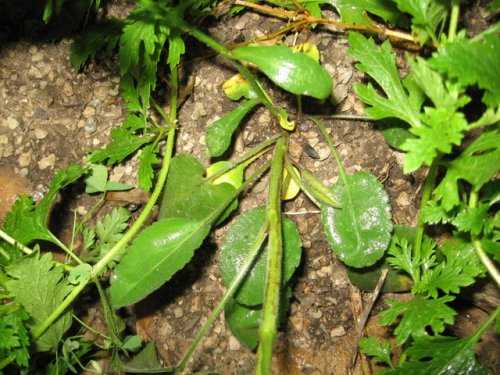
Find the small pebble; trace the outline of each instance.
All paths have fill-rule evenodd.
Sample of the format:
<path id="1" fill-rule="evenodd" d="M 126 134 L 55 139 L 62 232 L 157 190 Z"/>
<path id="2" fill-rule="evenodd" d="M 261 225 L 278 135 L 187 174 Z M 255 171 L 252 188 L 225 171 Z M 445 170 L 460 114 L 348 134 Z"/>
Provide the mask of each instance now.
<path id="1" fill-rule="evenodd" d="M 42 170 L 46 169 L 55 165 L 56 157 L 54 153 L 51 153 L 51 154 L 45 157 L 40 159 L 38 162 L 38 166 L 40 170 Z"/>

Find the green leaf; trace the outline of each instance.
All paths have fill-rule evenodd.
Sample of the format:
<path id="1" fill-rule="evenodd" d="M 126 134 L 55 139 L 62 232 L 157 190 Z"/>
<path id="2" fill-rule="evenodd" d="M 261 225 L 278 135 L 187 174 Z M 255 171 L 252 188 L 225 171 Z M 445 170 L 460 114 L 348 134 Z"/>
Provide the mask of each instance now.
<path id="1" fill-rule="evenodd" d="M 406 353 L 410 357 L 410 361 L 406 362 L 400 367 L 386 372 L 386 374 L 394 375 L 421 374 L 432 374 L 477 375 L 487 375 L 488 371 L 475 359 L 475 346 L 479 338 L 474 335 L 473 336 L 461 339 L 442 337 L 429 339 L 423 338 L 416 340 Z"/>
<path id="2" fill-rule="evenodd" d="M 24 322 L 29 319 L 29 315 L 26 311 L 19 309 L 4 316 L 0 316 L 0 358 L 12 358 L 15 364 L 20 367 L 28 367 L 30 358 L 29 351 L 30 342 L 29 335 Z"/>
<path id="3" fill-rule="evenodd" d="M 114 140 L 104 149 L 94 151 L 91 155 L 89 160 L 94 163 L 98 163 L 107 159 L 107 164 L 114 164 L 119 163 L 139 149 L 142 146 L 153 141 L 154 137 L 143 136 L 143 137 L 135 135 L 134 132 L 126 129 L 123 127 L 116 128 L 111 131 L 111 136 Z"/>
<path id="4" fill-rule="evenodd" d="M 153 55 L 156 45 L 159 40 L 158 35 L 155 29 L 155 24 L 146 10 L 142 9 L 137 9 L 127 19 L 128 24 L 124 26 L 123 33 L 120 38 L 120 72 L 122 76 L 128 72 L 132 66 L 139 64 L 141 58 L 148 58 L 147 56 Z"/>
<path id="5" fill-rule="evenodd" d="M 239 100 L 242 98 L 251 99 L 257 98 L 258 95 L 252 86 L 244 77 L 241 73 L 237 73 L 229 79 L 225 81 L 222 88 L 226 96 L 230 99 L 234 101 Z"/>
<path id="6" fill-rule="evenodd" d="M 417 57 L 417 60 L 410 60 L 410 64 L 412 68 L 414 80 L 432 101 L 436 108 L 444 108 L 452 111 L 462 107 L 467 104 L 471 99 L 467 96 L 463 95 L 464 88 L 456 83 L 448 81 L 444 81 L 442 75 L 431 68 L 427 60 Z"/>
<path id="7" fill-rule="evenodd" d="M 127 362 L 121 362 L 120 370 L 131 373 L 161 373 L 161 369 L 165 373 L 173 372 L 173 368 L 163 368 L 158 358 L 154 341 L 147 342 L 147 344 L 143 350 L 142 350 L 131 360 Z"/>
<path id="8" fill-rule="evenodd" d="M 241 266 L 247 258 L 249 253 L 253 246 L 258 233 L 265 220 L 266 212 L 266 207 L 257 207 L 243 213 L 234 223 L 225 235 L 221 249 L 220 269 L 225 286 L 229 286 L 240 271 Z M 251 269 L 240 285 L 234 297 L 240 303 L 249 306 L 255 306 L 263 303 L 265 289 L 268 248 L 267 244 L 261 251 Z M 295 225 L 291 220 L 284 218 L 282 222 L 283 238 L 283 269 L 282 282 L 286 283 L 292 276 L 300 262 L 301 252 L 301 244 L 300 235 Z"/>
<path id="9" fill-rule="evenodd" d="M 459 231 L 464 232 L 469 232 L 475 235 L 478 235 L 483 232 L 487 223 L 488 213 L 490 205 L 485 203 L 483 203 L 473 208 L 467 208 L 459 212 L 455 218 L 451 223 L 457 227 Z"/>
<path id="10" fill-rule="evenodd" d="M 209 232 L 210 227 L 201 222 L 180 218 L 171 218 L 156 222 L 142 231 L 133 242 L 117 267 L 112 277 L 110 290 L 112 302 L 116 308 L 135 303 L 141 300 L 164 284 L 192 258 L 195 250 L 199 248 Z"/>
<path id="11" fill-rule="evenodd" d="M 402 268 L 401 265 L 395 264 L 393 268 L 388 261 L 394 259 L 390 256 L 386 256 L 375 264 L 369 267 L 359 268 L 354 268 L 348 267 L 347 272 L 351 283 L 363 291 L 373 291 L 377 285 L 383 269 L 389 269 L 381 292 L 398 292 L 409 291 L 413 284 L 412 279 L 400 270 L 406 271 L 406 267 Z M 389 246 L 388 254 L 392 255 L 395 247 L 398 251 L 400 246 L 409 251 L 409 255 L 411 255 L 411 247 L 408 246 L 409 243 L 414 243 L 416 231 L 415 228 L 408 227 L 401 225 L 395 225 Z M 404 240 L 405 246 L 400 245 Z"/>
<path id="12" fill-rule="evenodd" d="M 463 39 L 458 40 L 452 43 L 447 43 L 436 52 L 429 61 L 432 67 L 441 72 L 446 73 L 449 77 L 457 79 L 464 87 L 477 84 L 481 88 L 485 90 L 483 101 L 486 105 L 492 108 L 498 108 L 500 101 L 500 68 L 498 62 L 500 59 L 500 38 L 495 34 L 493 35 L 487 35 L 480 39 L 475 40 Z"/>
<path id="13" fill-rule="evenodd" d="M 387 262 L 394 268 L 405 272 L 410 275 L 414 282 L 418 280 L 417 276 L 418 270 L 420 266 L 420 258 L 414 257 L 412 253 L 412 246 L 408 239 L 404 238 L 399 238 L 398 236 L 394 236 L 391 241 L 388 251 L 389 256 Z"/>
<path id="14" fill-rule="evenodd" d="M 194 156 L 188 155 L 178 155 L 172 159 L 168 177 L 164 191 L 164 195 L 159 214 L 159 219 L 168 218 L 186 218 L 198 221 L 204 220 L 225 206 L 229 205 L 229 201 L 234 194 L 236 190 L 232 185 L 225 183 L 214 185 L 203 178 L 205 170 L 201 164 Z M 230 213 L 226 210 L 224 217 Z"/>
<path id="15" fill-rule="evenodd" d="M 90 167 L 91 171 L 91 175 L 84 179 L 86 185 L 85 192 L 88 194 L 99 192 L 114 191 L 119 191 L 128 190 L 133 188 L 133 186 L 127 184 L 115 182 L 108 181 L 108 171 L 106 167 L 102 165 L 95 164 L 91 164 Z"/>
<path id="16" fill-rule="evenodd" d="M 458 185 L 458 180 L 464 180 L 470 183 L 476 192 L 493 177 L 499 171 L 500 165 L 500 131 L 496 128 L 484 132 L 465 150 L 455 159 L 450 162 L 446 163 L 447 169 L 446 175 L 434 191 L 435 199 L 441 201 L 443 208 L 447 211 L 460 204 Z"/>
<path id="17" fill-rule="evenodd" d="M 234 299 L 230 298 L 227 302 L 224 309 L 225 315 L 225 319 L 230 329 L 232 334 L 248 347 L 252 350 L 256 348 L 259 340 L 259 331 L 262 319 L 262 305 L 250 307 L 240 304 Z M 291 287 L 287 286 L 285 290 L 281 295 L 279 316 L 278 319 L 280 324 L 285 321 L 290 303 L 289 301 L 292 295 Z"/>
<path id="18" fill-rule="evenodd" d="M 238 48 L 231 51 L 231 56 L 235 59 L 252 63 L 277 85 L 285 90 L 297 95 L 304 95 L 311 96 L 318 99 L 325 99 L 330 96 L 332 89 L 332 79 L 326 70 L 312 58 L 301 52 L 295 52 L 289 48 L 284 46 L 251 46 Z"/>
<path id="19" fill-rule="evenodd" d="M 372 175 L 366 172 L 361 172 L 353 176 L 345 176 L 345 183 L 342 178 L 332 187 L 332 191 L 339 201 L 341 208 L 337 209 L 329 206 L 322 206 L 321 211 L 321 216 L 326 236 L 331 248 L 343 262 L 352 267 L 364 267 L 372 265 L 382 258 L 389 244 L 392 230 L 391 212 L 388 197 L 381 183 Z"/>
<path id="20" fill-rule="evenodd" d="M 422 116 L 423 125 L 419 127 L 414 127 L 410 129 L 411 133 L 417 136 L 417 138 L 407 139 L 401 147 L 402 150 L 408 151 L 404 163 L 404 173 L 410 173 L 420 168 L 423 164 L 430 165 L 439 153 L 446 154 L 451 153 L 453 145 L 460 145 L 462 139 L 466 130 L 468 130 L 468 124 L 463 114 L 459 112 L 454 112 L 444 108 L 432 108 L 426 107 Z"/>
<path id="21" fill-rule="evenodd" d="M 51 254 L 47 253 L 41 257 L 36 252 L 30 256 L 24 258 L 12 265 L 7 267 L 7 274 L 12 278 L 6 282 L 7 288 L 15 297 L 15 301 L 21 304 L 31 317 L 30 324 L 31 329 L 34 330 L 44 322 L 59 306 L 72 289 L 64 277 L 63 271 L 62 267 L 55 267 Z M 67 310 L 59 319 L 54 322 L 36 342 L 37 351 L 56 351 L 64 333 L 70 328 L 72 320 L 71 311 Z"/>
<path id="22" fill-rule="evenodd" d="M 49 190 L 42 200 L 35 206 L 32 198 L 25 196 L 21 196 L 14 205 L 10 213 L 7 214 L 3 229 L 11 236 L 21 243 L 26 245 L 35 240 L 45 240 L 58 244 L 56 237 L 51 233 L 47 227 L 47 223 L 51 206 L 57 195 L 58 191 L 77 180 L 84 174 L 85 170 L 76 164 L 72 164 L 66 170 L 62 169 L 58 171 L 52 182 Z"/>
<path id="23" fill-rule="evenodd" d="M 252 99 L 244 102 L 229 113 L 220 119 L 215 121 L 207 126 L 206 135 L 206 143 L 211 157 L 217 157 L 222 155 L 228 148 L 231 142 L 231 138 L 240 123 L 243 119 L 256 105 L 260 103 L 260 99 Z"/>
<path id="24" fill-rule="evenodd" d="M 340 15 L 343 22 L 369 26 L 376 24 L 368 15 L 367 12 L 377 16 L 394 25 L 399 25 L 403 26 L 407 24 L 407 21 L 391 0 L 330 0 L 330 2 L 337 10 Z"/>
<path id="25" fill-rule="evenodd" d="M 123 21 L 113 18 L 112 19 L 108 19 L 103 23 L 90 26 L 81 37 L 77 37 L 71 47 L 71 53 L 70 60 L 75 70 L 80 71 L 87 62 L 94 59 L 98 51 L 104 50 L 109 57 L 117 46 L 123 25 Z"/>
<path id="26" fill-rule="evenodd" d="M 248 307 L 237 303 L 235 299 L 232 298 L 228 300 L 225 306 L 225 319 L 232 333 L 239 341 L 243 343 L 252 350 L 256 348 L 259 340 L 259 330 L 261 321 L 262 307 Z"/>
<path id="27" fill-rule="evenodd" d="M 392 366 L 391 356 L 392 354 L 392 348 L 389 342 L 385 339 L 380 342 L 375 336 L 370 336 L 357 341 L 360 348 L 366 355 L 372 357 L 373 361 L 386 363 L 387 365 Z"/>
<path id="28" fill-rule="evenodd" d="M 475 280 L 482 272 L 481 266 L 472 244 L 462 242 L 457 239 L 457 243 L 453 244 L 448 241 L 441 250 L 442 253 L 446 258 L 428 269 L 424 269 L 424 271 L 420 281 L 413 286 L 412 293 L 425 294 L 437 299 L 439 294 L 438 289 L 442 290 L 444 293 L 449 294 L 453 293 L 458 294 L 461 288 L 473 284 Z"/>
<path id="29" fill-rule="evenodd" d="M 154 173 L 153 167 L 159 163 L 159 159 L 157 157 L 157 147 L 154 145 L 147 145 L 141 150 L 141 154 L 139 156 L 140 163 L 138 173 L 139 187 L 146 191 L 146 192 L 150 191 L 153 185 Z"/>
<path id="30" fill-rule="evenodd" d="M 382 133 L 387 144 L 397 150 L 401 150 L 401 145 L 408 139 L 414 137 L 409 131 L 410 126 L 405 122 L 397 118 L 387 118 L 376 122 L 377 126 L 381 129 Z"/>
<path id="31" fill-rule="evenodd" d="M 403 316 L 394 332 L 396 336 L 396 341 L 398 345 L 404 344 L 410 336 L 414 339 L 422 338 L 428 335 L 426 330 L 428 326 L 436 334 L 442 333 L 445 328 L 445 324 L 453 324 L 456 312 L 445 304 L 453 300 L 454 296 L 446 296 L 438 299 L 415 299 L 407 302 L 403 302 L 388 300 L 386 302 L 390 307 L 386 310 L 380 313 L 381 318 L 379 324 L 382 325 L 391 325 L 401 314 Z"/>
<path id="32" fill-rule="evenodd" d="M 411 76 L 404 81 L 405 85 L 403 85 L 398 72 L 395 59 L 395 55 L 391 53 L 391 44 L 387 40 L 378 48 L 372 38 L 368 39 L 361 34 L 356 32 L 350 32 L 348 41 L 351 47 L 347 53 L 360 62 L 355 66 L 362 71 L 370 75 L 384 91 L 387 97 L 380 96 L 370 82 L 367 86 L 359 84 L 354 85 L 355 90 L 361 100 L 372 106 L 364 111 L 375 119 L 379 119 L 395 117 L 405 121 L 413 127 L 420 127 L 420 121 L 419 114 L 423 98 L 417 87 L 413 84 Z"/>
<path id="33" fill-rule="evenodd" d="M 92 267 L 90 264 L 86 263 L 82 263 L 77 266 L 71 270 L 70 274 L 68 276 L 67 281 L 71 284 L 76 285 L 86 283 L 90 280 L 92 272 Z"/>
<path id="34" fill-rule="evenodd" d="M 167 61 L 172 71 L 180 62 L 180 58 L 185 52 L 185 45 L 183 40 L 181 36 L 178 31 L 173 29 L 169 36 L 169 49 L 168 54 Z"/>
<path id="35" fill-rule="evenodd" d="M 440 23 L 445 19 L 449 6 L 449 0 L 442 1 L 424 0 L 394 0 L 400 10 L 409 14 L 412 16 L 411 24 L 412 26 L 412 31 L 417 34 L 419 38 L 419 42 L 423 45 L 428 39 L 430 36 L 433 40 L 437 39 L 435 32 Z"/>

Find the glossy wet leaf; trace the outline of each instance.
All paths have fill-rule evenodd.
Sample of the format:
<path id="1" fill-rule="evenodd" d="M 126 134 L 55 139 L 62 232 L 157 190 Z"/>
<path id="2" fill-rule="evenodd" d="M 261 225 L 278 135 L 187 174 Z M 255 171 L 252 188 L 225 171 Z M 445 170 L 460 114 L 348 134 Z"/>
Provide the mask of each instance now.
<path id="1" fill-rule="evenodd" d="M 141 300 L 165 283 L 191 259 L 196 249 L 200 247 L 203 241 L 208 234 L 210 227 L 200 222 L 181 218 L 171 218 L 156 222 L 142 231 L 133 242 L 117 267 L 111 281 L 111 297 L 114 308 L 132 304 Z"/>
<path id="2" fill-rule="evenodd" d="M 223 206 L 227 205 L 229 200 L 236 190 L 232 185 L 225 183 L 214 185 L 204 179 L 205 169 L 201 164 L 194 156 L 181 154 L 173 158 L 170 169 L 159 214 L 159 219 L 170 218 L 185 218 L 195 220 L 205 220 L 210 215 Z"/>
<path id="3" fill-rule="evenodd" d="M 333 193 L 340 203 L 341 208 L 337 209 L 324 205 L 321 210 L 324 229 L 327 239 L 333 251 L 343 262 L 352 267 L 366 267 L 372 265 L 382 258 L 389 244 L 392 230 L 391 212 L 388 197 L 381 183 L 372 175 L 366 172 L 361 172 L 352 176 L 346 176 L 346 184 L 340 179 L 332 188 Z"/>
<path id="4" fill-rule="evenodd" d="M 289 48 L 284 46 L 250 46 L 235 49 L 231 53 L 235 59 L 252 63 L 277 85 L 285 90 L 297 95 L 304 95 L 311 96 L 318 99 L 325 99 L 331 94 L 332 88 L 332 79 L 326 70 L 312 58 L 304 53 L 296 52 Z"/>
<path id="5" fill-rule="evenodd" d="M 238 273 L 246 259 L 253 245 L 259 231 L 265 219 L 266 212 L 264 207 L 257 207 L 242 214 L 235 222 L 228 231 L 224 239 L 221 249 L 221 255 L 220 264 L 221 272 L 225 285 L 229 286 L 234 278 Z M 254 306 L 263 303 L 264 297 L 265 284 L 267 261 L 267 244 L 257 258 L 256 262 L 243 281 L 240 287 L 234 297 L 238 302 L 250 306 Z M 283 278 L 282 282 L 285 283 L 289 280 L 300 262 L 301 252 L 301 243 L 299 233 L 294 223 L 290 220 L 285 218 L 283 221 Z"/>
<path id="6" fill-rule="evenodd" d="M 259 103 L 259 99 L 252 99 L 242 103 L 242 104 L 220 119 L 208 125 L 206 132 L 206 143 L 211 156 L 213 157 L 217 157 L 223 154 L 230 145 L 232 136 L 235 131 L 245 116 Z"/>

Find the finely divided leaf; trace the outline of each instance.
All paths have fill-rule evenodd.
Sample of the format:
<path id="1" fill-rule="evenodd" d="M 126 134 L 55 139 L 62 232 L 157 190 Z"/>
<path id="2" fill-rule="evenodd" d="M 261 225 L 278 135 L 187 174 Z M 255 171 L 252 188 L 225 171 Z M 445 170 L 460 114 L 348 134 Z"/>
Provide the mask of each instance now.
<path id="1" fill-rule="evenodd" d="M 403 316 L 395 331 L 397 345 L 401 345 L 407 341 L 411 335 L 414 339 L 424 337 L 428 335 L 427 330 L 428 326 L 436 334 L 442 333 L 445 328 L 445 324 L 453 324 L 456 313 L 453 309 L 447 306 L 446 303 L 451 301 L 455 298 L 451 296 L 447 296 L 437 299 L 415 299 L 407 302 L 403 302 L 388 300 L 386 301 L 390 308 L 380 313 L 381 318 L 379 324 L 384 325 L 391 325 L 401 314 Z"/>
<path id="2" fill-rule="evenodd" d="M 464 151 L 458 157 L 447 164 L 448 169 L 444 178 L 434 191 L 435 199 L 440 201 L 445 210 L 449 211 L 460 203 L 458 181 L 462 179 L 470 183 L 476 192 L 493 177 L 499 171 L 500 165 L 500 131 L 496 128 L 483 133 Z"/>
<path id="3" fill-rule="evenodd" d="M 116 128 L 111 131 L 111 136 L 113 140 L 105 149 L 94 151 L 90 157 L 90 161 L 94 163 L 98 163 L 107 159 L 107 164 L 115 164 L 120 162 L 132 154 L 142 146 L 153 141 L 154 137 L 140 136 L 135 135 L 133 131 L 129 130 L 122 126 L 123 127 Z"/>
<path id="4" fill-rule="evenodd" d="M 450 154 L 453 146 L 460 144 L 466 130 L 468 130 L 468 124 L 463 113 L 451 111 L 445 108 L 435 108 L 425 107 L 425 112 L 422 116 L 423 125 L 418 127 L 411 127 L 410 132 L 418 137 L 407 139 L 403 145 L 401 145 L 401 149 L 407 152 L 404 164 L 404 173 L 410 173 L 420 168 L 423 164 L 430 165 L 439 153 L 444 154 Z"/>
<path id="5" fill-rule="evenodd" d="M 21 196 L 14 205 L 10 213 L 6 217 L 3 229 L 11 236 L 21 243 L 26 245 L 35 240 L 44 240 L 53 242 L 58 244 L 57 240 L 47 227 L 47 222 L 51 205 L 56 197 L 58 191 L 80 178 L 85 173 L 84 169 L 75 164 L 71 164 L 67 169 L 58 171 L 52 182 L 50 189 L 41 201 L 35 206 L 32 198 L 25 196 Z"/>
<path id="6" fill-rule="evenodd" d="M 321 210 L 323 226 L 328 241 L 332 249 L 343 262 L 352 267 L 366 267 L 374 264 L 383 256 L 390 242 L 392 229 L 391 212 L 388 197 L 381 183 L 372 175 L 366 172 L 361 172 L 353 176 L 346 176 L 345 183 L 341 178 L 332 188 L 332 192 L 339 202 L 341 208 L 337 209 L 330 206 L 323 206 Z"/>
<path id="7" fill-rule="evenodd" d="M 488 107 L 497 108 L 500 102 L 500 60 L 500 38 L 495 34 L 492 35 L 487 35 L 483 38 L 474 40 L 462 39 L 446 44 L 433 55 L 429 62 L 433 67 L 439 71 L 447 74 L 451 77 L 456 79 L 465 87 L 476 84 L 486 91 L 483 97 L 483 101 Z"/>
<path id="8" fill-rule="evenodd" d="M 370 75 L 384 91 L 387 97 L 380 96 L 370 82 L 367 86 L 359 84 L 355 84 L 355 90 L 362 101 L 372 106 L 366 110 L 366 113 L 375 118 L 380 119 L 394 117 L 401 119 L 414 127 L 420 126 L 420 121 L 419 114 L 422 101 L 421 97 L 416 90 L 415 85 L 408 84 L 404 87 L 399 76 L 398 70 L 396 66 L 395 55 L 391 53 L 391 44 L 386 40 L 379 49 L 372 38 L 368 39 L 361 34 L 356 32 L 350 32 L 349 37 L 349 43 L 351 47 L 347 53 L 360 62 L 355 66 L 362 71 Z"/>
<path id="9" fill-rule="evenodd" d="M 0 317 L 0 358 L 12 358 L 15 364 L 20 367 L 28 367 L 29 363 L 29 350 L 30 342 L 29 335 L 24 322 L 30 318 L 28 313 L 21 309 L 15 311 Z"/>
<path id="10" fill-rule="evenodd" d="M 449 5 L 449 1 L 417 0 L 394 0 L 400 10 L 411 15 L 412 19 L 411 23 L 412 27 L 412 31 L 418 35 L 419 41 L 422 45 L 427 41 L 429 37 L 436 39 L 435 31 L 439 25 L 446 17 Z"/>
<path id="11" fill-rule="evenodd" d="M 408 23 L 405 17 L 397 8 L 392 0 L 328 0 L 337 10 L 343 22 L 368 26 L 376 24 L 366 13 L 370 13 L 377 16 L 394 25 L 399 25 L 403 26 Z"/>
<path id="12" fill-rule="evenodd" d="M 249 62 L 254 64 L 269 78 L 276 84 L 285 90 L 297 95 L 304 95 L 311 96 L 318 99 L 325 99 L 331 94 L 332 88 L 332 79 L 327 71 L 318 63 L 312 58 L 301 52 L 295 52 L 288 47 L 274 45 L 276 46 L 254 46 L 237 48 L 231 51 L 232 57 L 238 60 Z"/>
<path id="13" fill-rule="evenodd" d="M 7 288 L 15 297 L 15 301 L 21 304 L 31 317 L 30 328 L 35 329 L 43 323 L 59 306 L 72 289 L 64 277 L 63 271 L 62 267 L 55 267 L 51 254 L 48 253 L 40 257 L 37 252 L 12 265 L 7 267 L 7 274 L 12 278 L 6 282 Z M 54 323 L 45 332 L 36 342 L 36 346 L 39 351 L 56 351 L 63 334 L 68 330 L 71 325 L 71 311 L 68 310 Z"/>
<path id="14" fill-rule="evenodd" d="M 375 336 L 370 336 L 359 340 L 358 344 L 360 348 L 366 355 L 371 357 L 374 361 L 386 363 L 387 365 L 392 366 L 391 356 L 392 354 L 392 348 L 390 342 L 384 339 L 381 343 Z"/>
<path id="15" fill-rule="evenodd" d="M 179 218 L 172 218 L 156 222 L 142 231 L 133 242 L 118 266 L 116 267 L 115 272 L 111 279 L 111 286 L 110 290 L 112 302 L 115 308 L 135 303 L 141 300 L 164 284 L 192 258 L 195 250 L 199 248 L 209 232 L 210 227 L 201 222 Z"/>
<path id="16" fill-rule="evenodd" d="M 246 260 L 249 252 L 255 244 L 255 240 L 266 216 L 266 207 L 257 207 L 242 214 L 230 228 L 224 238 L 221 250 L 220 267 L 224 283 L 228 287 L 240 271 L 242 265 Z M 263 303 L 264 297 L 266 276 L 268 247 L 266 245 L 259 254 L 248 274 L 243 280 L 234 297 L 239 303 L 249 306 L 255 306 Z M 300 262 L 301 254 L 301 243 L 299 233 L 294 223 L 290 220 L 285 218 L 282 225 L 283 235 L 283 269 L 282 282 L 286 283 L 290 279 Z"/>
<path id="17" fill-rule="evenodd" d="M 123 21 L 113 18 L 103 23 L 89 27 L 85 32 L 83 36 L 76 38 L 71 47 L 71 54 L 70 59 L 75 70 L 80 71 L 89 60 L 94 59 L 98 51 L 103 50 L 109 55 L 111 54 L 118 44 L 118 42 L 123 26 Z"/>
<path id="18" fill-rule="evenodd" d="M 429 269 L 423 268 L 423 274 L 419 282 L 414 285 L 412 292 L 437 298 L 440 290 L 447 294 L 453 293 L 458 294 L 461 288 L 473 284 L 475 280 L 482 272 L 479 260 L 472 245 L 466 243 L 458 242 L 454 244 L 447 242 L 441 251 L 446 258 Z"/>
<path id="19" fill-rule="evenodd" d="M 385 372 L 385 374 L 396 375 L 421 374 L 432 374 L 475 375 L 487 375 L 488 371 L 475 359 L 475 346 L 479 338 L 475 335 L 466 338 L 460 339 L 446 337 L 432 338 L 423 338 L 416 340 L 406 353 L 411 359 L 398 368 Z"/>
<path id="20" fill-rule="evenodd" d="M 139 187 L 146 191 L 146 192 L 150 191 L 153 185 L 154 173 L 154 169 L 153 167 L 159 163 L 159 159 L 157 157 L 157 147 L 154 145 L 148 145 L 143 148 L 139 157 L 140 163 L 138 173 Z"/>
<path id="21" fill-rule="evenodd" d="M 222 155 L 228 148 L 231 142 L 231 137 L 244 117 L 260 102 L 259 99 L 252 99 L 244 102 L 222 118 L 213 122 L 207 126 L 206 135 L 206 143 L 211 157 L 217 157 Z"/>

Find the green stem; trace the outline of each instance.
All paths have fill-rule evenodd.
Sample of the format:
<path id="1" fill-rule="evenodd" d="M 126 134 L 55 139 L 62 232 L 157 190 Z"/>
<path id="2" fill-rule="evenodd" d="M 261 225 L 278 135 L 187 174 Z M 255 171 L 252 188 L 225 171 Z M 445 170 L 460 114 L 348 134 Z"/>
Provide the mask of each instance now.
<path id="1" fill-rule="evenodd" d="M 479 258 L 486 268 L 499 287 L 500 287 L 500 273 L 499 271 L 483 249 L 481 242 L 476 235 L 471 235 L 472 243 L 477 254 Z M 469 199 L 469 207 L 474 209 L 477 205 L 478 201 L 478 195 L 476 191 L 471 191 Z"/>
<path id="2" fill-rule="evenodd" d="M 241 164 L 245 163 L 245 167 L 250 163 L 254 161 L 256 157 L 258 157 L 269 150 L 272 145 L 276 143 L 279 138 L 281 138 L 280 133 L 263 142 L 254 147 L 250 150 L 236 159 L 228 162 L 229 164 L 216 173 L 210 176 L 207 180 L 208 181 L 214 180 L 228 172 L 237 166 Z"/>
<path id="3" fill-rule="evenodd" d="M 156 8 L 155 10 L 162 15 L 167 24 L 176 26 L 184 32 L 190 34 L 195 38 L 209 47 L 216 52 L 231 60 L 243 76 L 248 80 L 252 87 L 256 92 L 259 98 L 275 117 L 279 119 L 279 113 L 275 105 L 251 72 L 240 62 L 233 57 L 230 51 L 226 47 L 209 36 L 183 20 L 175 13 L 169 11 L 163 8 Z"/>
<path id="4" fill-rule="evenodd" d="M 108 253 L 93 266 L 90 279 L 96 278 L 104 268 L 128 243 L 140 230 L 146 220 L 149 216 L 155 204 L 163 189 L 170 165 L 173 152 L 176 127 L 170 127 L 166 144 L 165 154 L 155 187 L 147 204 L 137 219 L 120 240 L 110 249 Z M 88 284 L 88 280 L 77 285 L 50 316 L 33 332 L 33 338 L 36 340 L 57 320 L 78 296 Z M 177 90 L 173 90 L 170 103 L 170 122 L 174 124 L 177 117 Z M 173 68 L 171 76 L 172 87 L 178 88 L 178 70 Z"/>
<path id="5" fill-rule="evenodd" d="M 439 154 L 434 160 L 429 169 L 423 189 L 422 197 L 420 205 L 418 221 L 413 249 L 413 257 L 416 259 L 420 259 L 421 253 L 422 241 L 424 233 L 425 228 L 425 224 L 422 212 L 423 208 L 427 205 L 430 198 L 433 190 L 438 169 L 438 165 L 440 160 Z M 420 277 L 420 272 L 417 267 L 415 278 L 416 276 L 416 281 L 418 281 Z"/>
<path id="6" fill-rule="evenodd" d="M 19 249 L 28 255 L 32 254 L 35 251 L 25 246 L 19 242 L 17 241 L 1 229 L 0 230 L 0 238 L 4 240 L 11 245 L 18 248 Z M 4 256 L 8 257 L 8 253 Z"/>
<path id="7" fill-rule="evenodd" d="M 457 30 L 458 21 L 460 10 L 460 0 L 452 0 L 451 12 L 450 19 L 448 35 L 448 40 L 449 42 L 453 42 L 456 36 Z"/>
<path id="8" fill-rule="evenodd" d="M 280 299 L 282 271 L 282 237 L 281 214 L 281 186 L 284 158 L 287 148 L 287 138 L 283 137 L 277 142 L 272 160 L 270 181 L 269 182 L 269 193 L 266 216 L 269 223 L 269 231 L 268 250 L 266 282 L 262 316 L 262 320 L 259 332 L 259 343 L 257 357 L 256 374 L 261 375 L 270 374 L 273 346 L 277 333 L 278 319 Z"/>
<path id="9" fill-rule="evenodd" d="M 327 143 L 336 162 L 339 173 L 339 175 L 343 182 L 347 185 L 347 175 L 335 147 L 333 140 L 328 133 L 323 123 L 318 119 L 312 116 L 308 116 L 318 127 L 320 130 Z"/>

